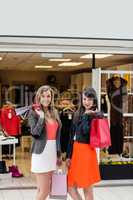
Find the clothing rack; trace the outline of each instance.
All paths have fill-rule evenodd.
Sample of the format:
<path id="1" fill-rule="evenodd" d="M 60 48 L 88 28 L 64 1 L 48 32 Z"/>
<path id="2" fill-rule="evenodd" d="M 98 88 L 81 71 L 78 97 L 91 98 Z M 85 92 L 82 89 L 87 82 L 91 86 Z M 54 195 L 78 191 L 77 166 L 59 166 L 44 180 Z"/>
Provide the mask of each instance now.
<path id="1" fill-rule="evenodd" d="M 112 74 L 119 74 L 122 78 L 124 74 L 126 74 L 133 75 L 133 71 L 123 70 L 101 70 L 101 68 L 95 68 L 97 69 L 92 69 L 92 87 L 96 90 L 98 99 L 98 107 L 99 111 L 101 109 L 101 78 L 102 74 L 107 74 L 108 79 L 110 78 Z M 133 113 L 123 113 L 123 117 L 133 117 Z M 109 109 L 108 112 L 109 113 L 103 114 L 108 117 L 109 121 L 110 121 Z M 100 155 L 99 150 L 97 150 L 98 154 L 98 162 L 100 159 Z M 132 138 L 133 140 L 133 136 L 129 136 L 131 140 Z M 132 95 L 133 93 L 131 92 L 127 93 Z M 102 94 L 106 94 L 107 93 L 102 93 Z M 127 138 L 127 136 L 123 137 L 126 138 Z"/>

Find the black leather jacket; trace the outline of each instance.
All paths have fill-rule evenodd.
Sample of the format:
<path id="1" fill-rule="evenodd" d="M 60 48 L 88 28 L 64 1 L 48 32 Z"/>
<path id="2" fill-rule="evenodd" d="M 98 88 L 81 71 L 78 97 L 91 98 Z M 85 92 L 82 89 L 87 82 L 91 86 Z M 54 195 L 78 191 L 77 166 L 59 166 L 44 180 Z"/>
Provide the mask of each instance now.
<path id="1" fill-rule="evenodd" d="M 73 145 L 74 141 L 81 143 L 88 144 L 90 143 L 90 132 L 91 122 L 93 118 L 99 118 L 103 117 L 103 114 L 100 112 L 95 113 L 97 114 L 84 114 L 81 116 L 80 116 L 78 120 L 74 121 L 73 121 L 71 129 L 70 138 L 68 147 L 67 152 L 67 158 L 71 158 L 73 149 Z"/>
<path id="2" fill-rule="evenodd" d="M 73 129 L 74 133 L 72 134 L 74 134 L 74 138 L 73 139 L 78 142 L 82 143 L 86 143 L 88 144 L 90 140 L 90 133 L 89 135 L 90 130 L 90 126 L 92 118 L 93 117 L 87 114 L 83 114 L 85 115 L 80 116 L 79 120 L 74 124 L 73 123 L 74 128 L 73 126 L 74 131 Z"/>

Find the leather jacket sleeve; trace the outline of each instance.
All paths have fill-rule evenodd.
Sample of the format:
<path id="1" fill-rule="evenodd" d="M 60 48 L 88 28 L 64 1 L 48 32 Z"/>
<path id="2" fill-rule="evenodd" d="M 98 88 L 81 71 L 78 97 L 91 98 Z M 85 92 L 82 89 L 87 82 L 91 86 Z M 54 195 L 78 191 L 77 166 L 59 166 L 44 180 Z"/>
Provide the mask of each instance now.
<path id="1" fill-rule="evenodd" d="M 70 129 L 69 140 L 67 150 L 66 156 L 67 158 L 71 158 L 72 157 L 73 147 L 74 139 L 73 141 L 75 131 L 75 127 L 73 121 Z"/>
<path id="2" fill-rule="evenodd" d="M 43 127 L 44 129 L 43 123 L 44 125 L 44 119 L 38 117 L 36 113 L 34 112 L 36 111 L 30 110 L 28 118 L 28 123 L 30 127 L 32 136 L 37 139 L 38 138 L 39 138 L 42 132 Z"/>

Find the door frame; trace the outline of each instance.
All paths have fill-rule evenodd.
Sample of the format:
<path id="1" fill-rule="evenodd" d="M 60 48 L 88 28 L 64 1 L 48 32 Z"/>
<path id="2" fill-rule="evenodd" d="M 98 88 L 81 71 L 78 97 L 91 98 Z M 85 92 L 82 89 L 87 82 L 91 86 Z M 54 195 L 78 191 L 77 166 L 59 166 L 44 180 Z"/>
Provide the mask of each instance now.
<path id="1" fill-rule="evenodd" d="M 87 38 L 72 38 L 42 37 L 22 36 L 0 36 L 0 52 L 47 52 L 62 53 L 60 52 L 67 53 L 101 53 L 122 54 L 133 54 L 133 40 L 113 39 L 107 39 Z"/>

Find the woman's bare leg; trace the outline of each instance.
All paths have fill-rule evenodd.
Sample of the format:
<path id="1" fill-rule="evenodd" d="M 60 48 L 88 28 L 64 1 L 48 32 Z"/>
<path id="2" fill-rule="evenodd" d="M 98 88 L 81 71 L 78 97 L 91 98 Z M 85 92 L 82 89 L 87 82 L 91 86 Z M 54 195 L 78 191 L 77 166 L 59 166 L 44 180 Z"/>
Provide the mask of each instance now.
<path id="1" fill-rule="evenodd" d="M 50 193 L 50 189 L 51 181 L 52 172 L 47 172 L 49 173 L 36 173 L 37 186 L 38 190 L 37 193 L 36 200 L 45 200 L 49 194 Z"/>
<path id="2" fill-rule="evenodd" d="M 84 192 L 85 200 L 94 200 L 93 193 L 93 187 L 91 186 L 87 188 L 84 188 Z"/>
<path id="3" fill-rule="evenodd" d="M 68 192 L 73 200 L 82 200 L 81 196 L 78 191 L 76 187 L 69 187 L 68 190 Z"/>

